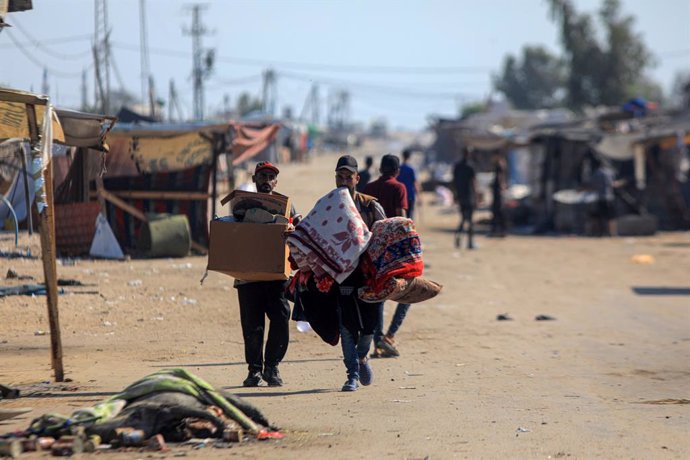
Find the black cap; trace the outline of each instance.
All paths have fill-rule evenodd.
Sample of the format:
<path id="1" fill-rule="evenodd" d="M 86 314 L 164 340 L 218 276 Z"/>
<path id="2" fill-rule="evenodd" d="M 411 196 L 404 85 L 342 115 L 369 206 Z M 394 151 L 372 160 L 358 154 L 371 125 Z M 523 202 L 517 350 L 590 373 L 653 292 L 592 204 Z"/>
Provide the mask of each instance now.
<path id="1" fill-rule="evenodd" d="M 380 169 L 383 171 L 387 171 L 392 172 L 398 170 L 400 163 L 399 158 L 395 155 L 389 154 L 382 156 Z"/>
<path id="2" fill-rule="evenodd" d="M 358 164 L 355 158 L 349 155 L 342 155 L 338 160 L 336 167 L 336 171 L 341 169 L 345 169 L 349 170 L 353 172 L 358 172 Z"/>

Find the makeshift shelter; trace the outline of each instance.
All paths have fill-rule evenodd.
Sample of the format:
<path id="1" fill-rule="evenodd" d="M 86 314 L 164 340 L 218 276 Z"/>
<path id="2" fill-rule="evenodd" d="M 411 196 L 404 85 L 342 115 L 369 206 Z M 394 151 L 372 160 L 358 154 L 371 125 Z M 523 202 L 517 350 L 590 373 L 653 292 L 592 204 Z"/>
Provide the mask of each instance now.
<path id="1" fill-rule="evenodd" d="M 690 120 L 687 115 L 659 114 L 642 118 L 633 118 L 628 114 L 614 111 L 595 117 L 586 118 L 563 124 L 537 126 L 532 129 L 530 144 L 534 173 L 530 184 L 538 208 L 542 229 L 553 228 L 560 231 L 584 232 L 587 210 L 585 203 L 559 203 L 553 200 L 554 192 L 584 188 L 587 184 L 592 171 L 590 152 L 594 152 L 615 170 L 617 179 L 624 183 L 616 189 L 616 208 L 618 216 L 635 215 L 654 215 L 662 229 L 688 228 L 688 201 L 683 196 L 687 187 L 687 146 L 690 133 Z"/>
<path id="2" fill-rule="evenodd" d="M 105 133 L 101 124 L 96 125 L 90 117 L 83 115 L 65 116 L 65 126 L 61 124 L 58 115 L 50 104 L 47 97 L 15 90 L 0 88 L 0 142 L 12 139 L 14 144 L 22 147 L 16 150 L 21 154 L 20 159 L 25 178 L 24 187 L 28 189 L 27 168 L 29 169 L 33 184 L 36 208 L 39 219 L 39 225 L 45 283 L 47 294 L 48 315 L 51 333 L 51 358 L 56 381 L 63 381 L 64 377 L 60 331 L 59 325 L 55 235 L 55 213 L 53 195 L 53 163 L 52 158 L 53 142 L 66 145 L 70 142 L 103 148 L 102 141 Z M 28 143 L 31 153 L 31 162 L 24 158 L 24 143 Z"/>
<path id="3" fill-rule="evenodd" d="M 270 148 L 280 127 L 276 123 L 271 125 L 188 123 L 179 124 L 157 123 L 140 123 L 136 124 L 120 124 L 108 134 L 109 152 L 102 165 L 82 164 L 84 157 L 75 157 L 65 179 L 69 185 L 60 191 L 61 203 L 99 199 L 105 208 L 108 221 L 119 243 L 126 252 L 141 253 L 142 232 L 151 231 L 151 220 L 156 216 L 185 216 L 188 223 L 192 248 L 203 253 L 208 246 L 208 223 L 216 211 L 215 206 L 218 195 L 218 183 L 219 157 L 227 154 L 228 174 L 232 186 L 233 167 L 259 156 L 275 154 Z"/>

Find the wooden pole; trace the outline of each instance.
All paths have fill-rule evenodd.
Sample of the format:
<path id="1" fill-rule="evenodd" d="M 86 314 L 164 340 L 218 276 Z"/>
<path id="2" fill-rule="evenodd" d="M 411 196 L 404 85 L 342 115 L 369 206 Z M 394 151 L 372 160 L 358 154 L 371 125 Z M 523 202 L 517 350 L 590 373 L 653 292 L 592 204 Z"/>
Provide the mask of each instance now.
<path id="1" fill-rule="evenodd" d="M 64 377 L 62 347 L 59 320 L 56 258 L 55 225 L 53 190 L 53 164 L 50 160 L 45 171 L 45 183 L 47 199 L 47 208 L 40 214 L 40 230 L 43 261 L 45 282 L 47 290 L 48 312 L 51 335 L 51 353 L 56 382 L 64 382 Z"/>
<path id="2" fill-rule="evenodd" d="M 40 235 L 45 284 L 47 293 L 47 303 L 51 343 L 51 360 L 56 382 L 64 382 L 64 375 L 61 336 L 59 321 L 57 276 L 56 261 L 55 228 L 53 186 L 53 167 L 52 158 L 49 157 L 44 173 L 44 185 L 46 193 L 46 208 L 40 214 Z M 36 113 L 34 105 L 27 105 L 27 112 L 31 132 L 32 146 L 36 145 L 38 138 Z M 50 115 L 46 109 L 45 116 Z"/>

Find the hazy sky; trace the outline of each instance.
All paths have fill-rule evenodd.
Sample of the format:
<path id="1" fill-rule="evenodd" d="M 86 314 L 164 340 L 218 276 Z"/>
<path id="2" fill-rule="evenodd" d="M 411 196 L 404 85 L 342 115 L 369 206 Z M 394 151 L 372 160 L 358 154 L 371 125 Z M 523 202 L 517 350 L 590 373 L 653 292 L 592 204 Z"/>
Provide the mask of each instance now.
<path id="1" fill-rule="evenodd" d="M 216 69 L 206 84 L 206 114 L 222 107 L 226 93 L 232 106 L 242 90 L 260 95 L 262 70 L 270 66 L 278 73 L 277 99 L 279 108 L 289 105 L 299 115 L 312 82 L 318 82 L 322 101 L 321 116 L 326 114 L 325 99 L 334 88 L 350 90 L 352 118 L 366 122 L 383 115 L 392 126 L 423 127 L 429 114 L 456 116 L 460 102 L 484 99 L 491 91 L 491 75 L 498 72 L 507 53 L 518 54 L 524 44 L 542 44 L 555 53 L 561 52 L 555 24 L 550 20 L 547 3 L 541 0 L 257 0 L 251 1 L 207 0 L 201 17 L 209 32 L 203 39 L 204 46 L 217 49 Z M 34 10 L 9 15 L 8 21 L 16 26 L 0 33 L 0 85 L 40 92 L 44 65 L 48 70 L 51 97 L 59 107 L 79 107 L 80 99 L 81 71 L 88 69 L 89 102 L 93 100 L 93 70 L 90 46 L 94 28 L 94 0 L 33 0 Z M 191 38 L 182 31 L 191 25 L 190 0 L 146 0 L 150 68 L 161 98 L 167 99 L 170 79 L 174 79 L 186 115 L 192 114 Z M 677 71 L 690 71 L 690 0 L 622 0 L 623 11 L 636 17 L 636 26 L 659 63 L 650 73 L 668 91 Z M 116 71 L 111 75 L 111 88 L 120 88 L 120 78 L 126 89 L 141 98 L 140 31 L 139 0 L 109 0 L 108 12 Z M 592 12 L 600 6 L 600 0 L 574 0 L 578 10 Z M 23 53 L 12 39 L 23 45 Z"/>

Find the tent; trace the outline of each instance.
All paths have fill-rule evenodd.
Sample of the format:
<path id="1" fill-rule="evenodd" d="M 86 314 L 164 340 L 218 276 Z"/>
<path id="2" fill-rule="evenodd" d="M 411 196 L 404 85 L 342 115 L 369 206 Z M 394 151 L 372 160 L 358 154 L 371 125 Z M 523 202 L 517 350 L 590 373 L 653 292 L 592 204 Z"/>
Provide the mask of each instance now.
<path id="1" fill-rule="evenodd" d="M 31 162 L 21 161 L 25 179 L 29 169 L 33 183 L 36 208 L 38 213 L 43 266 L 47 298 L 48 315 L 51 334 L 51 359 L 56 381 L 64 381 L 61 339 L 59 323 L 55 235 L 55 222 L 53 188 L 53 159 L 52 155 L 54 143 L 82 145 L 104 150 L 104 137 L 114 120 L 103 117 L 72 112 L 62 112 L 64 119 L 64 125 L 60 122 L 59 111 L 54 110 L 47 97 L 10 89 L 0 88 L 0 142 L 21 146 L 28 142 L 31 154 Z M 22 146 L 20 150 L 23 160 L 25 151 Z"/>
<path id="2" fill-rule="evenodd" d="M 203 254 L 208 246 L 208 223 L 216 211 L 215 206 L 218 194 L 219 159 L 226 156 L 231 189 L 233 167 L 257 156 L 275 161 L 271 147 L 279 128 L 278 124 L 218 123 L 191 123 L 119 123 L 107 136 L 109 151 L 103 162 L 95 165 L 84 155 L 76 154 L 59 188 L 59 203 L 92 202 L 97 199 L 102 202 L 109 223 L 120 245 L 129 253 L 137 253 L 140 233 L 152 214 L 185 215 L 190 226 L 192 248 Z"/>

